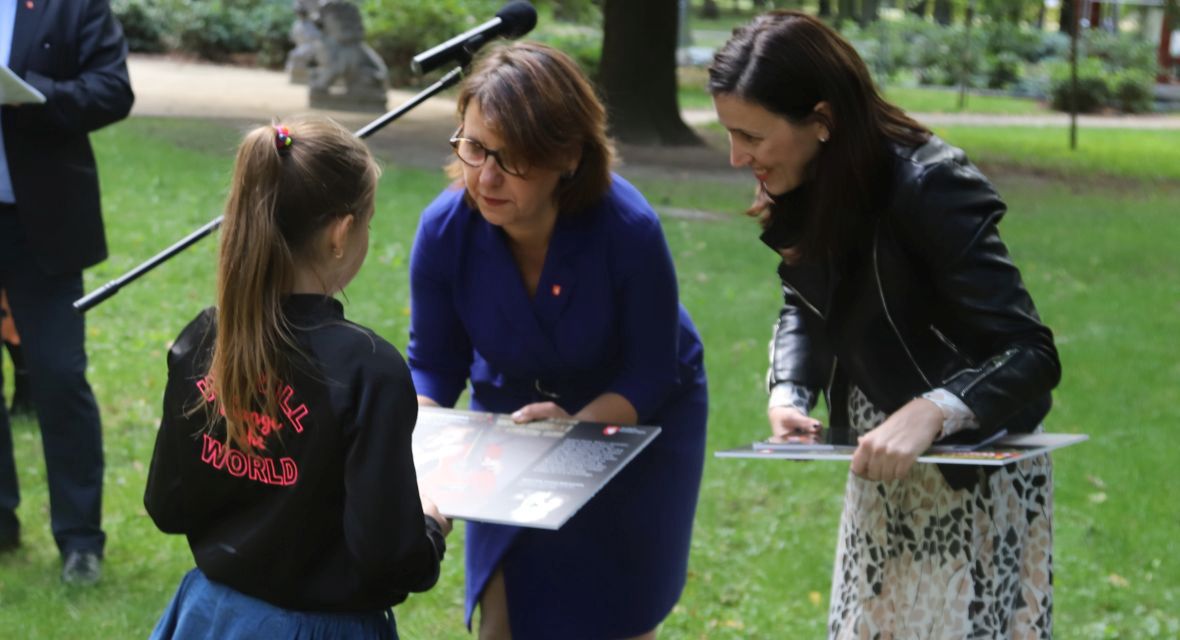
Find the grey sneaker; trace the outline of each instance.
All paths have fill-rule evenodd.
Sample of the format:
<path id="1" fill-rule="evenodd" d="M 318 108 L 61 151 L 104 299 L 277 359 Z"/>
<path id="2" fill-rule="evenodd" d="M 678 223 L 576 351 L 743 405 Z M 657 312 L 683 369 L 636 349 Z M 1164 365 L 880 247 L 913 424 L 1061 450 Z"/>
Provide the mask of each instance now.
<path id="1" fill-rule="evenodd" d="M 101 579 L 101 559 L 96 553 L 89 551 L 71 551 L 66 554 L 61 575 L 62 581 L 67 584 L 84 586 L 96 584 Z"/>

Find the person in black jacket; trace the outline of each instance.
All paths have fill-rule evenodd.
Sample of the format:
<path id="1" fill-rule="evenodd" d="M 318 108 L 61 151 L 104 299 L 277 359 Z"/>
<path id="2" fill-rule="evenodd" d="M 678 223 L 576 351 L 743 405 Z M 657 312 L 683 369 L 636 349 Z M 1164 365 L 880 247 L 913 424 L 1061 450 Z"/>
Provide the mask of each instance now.
<path id="1" fill-rule="evenodd" d="M 761 187 L 752 212 L 762 217 L 763 241 L 783 257 L 779 269 L 785 301 L 771 342 L 770 417 L 773 439 L 811 440 L 820 437 L 819 422 L 808 415 L 823 391 L 832 426 L 849 428 L 849 440 L 857 443 L 847 484 L 831 592 L 829 631 L 830 637 L 1051 637 L 1051 475 L 1048 457 L 1034 458 L 987 475 L 978 466 L 950 470 L 914 462 L 934 441 L 977 441 L 1004 430 L 1012 433 L 1039 430 L 1061 371 L 1051 332 L 1042 323 L 996 228 L 1006 208 L 988 180 L 957 150 L 880 97 L 855 49 L 822 22 L 797 12 L 772 12 L 739 29 L 714 58 L 709 81 L 719 119 L 730 133 L 731 165 L 750 167 Z"/>
<path id="2" fill-rule="evenodd" d="M 0 61 L 46 97 L 44 104 L 5 105 L 0 111 L 0 288 L 5 290 L 22 339 L 32 399 L 42 433 L 49 490 L 51 528 L 63 560 L 62 578 L 66 583 L 87 584 L 100 580 L 105 535 L 100 525 L 104 463 L 99 410 L 86 376 L 85 325 L 70 304 L 83 294 L 82 270 L 106 259 L 96 163 L 87 134 L 127 116 L 134 100 L 126 67 L 127 43 L 105 0 L 80 0 L 71 2 L 7 2 L 0 5 Z M 16 512 L 19 496 L 8 416 L 0 408 L 0 551 L 18 547 L 20 530 Z"/>
<path id="3" fill-rule="evenodd" d="M 189 571 L 154 631 L 153 638 L 318 637 L 397 638 L 391 606 L 436 583 L 450 525 L 429 499 L 419 495 L 410 442 L 417 415 L 416 393 L 406 363 L 395 348 L 373 332 L 344 318 L 341 304 L 331 297 L 351 282 L 365 258 L 379 170 L 362 141 L 330 120 L 310 119 L 254 129 L 240 146 L 221 235 L 216 307 L 203 311 L 186 327 L 170 349 L 163 412 L 143 502 L 161 531 L 186 535 L 198 568 Z"/>

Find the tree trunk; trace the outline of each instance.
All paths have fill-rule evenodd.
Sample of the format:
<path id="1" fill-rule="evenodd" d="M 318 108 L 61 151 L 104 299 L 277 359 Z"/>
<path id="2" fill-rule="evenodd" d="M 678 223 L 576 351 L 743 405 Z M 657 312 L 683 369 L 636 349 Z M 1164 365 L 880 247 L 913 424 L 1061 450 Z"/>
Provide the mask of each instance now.
<path id="1" fill-rule="evenodd" d="M 861 7 L 860 23 L 863 28 L 877 21 L 879 16 L 879 0 L 862 0 Z"/>
<path id="2" fill-rule="evenodd" d="M 1059 32 L 1069 35 L 1073 33 L 1072 25 L 1074 18 L 1075 3 L 1074 0 L 1062 0 L 1059 9 Z"/>
<path id="3" fill-rule="evenodd" d="M 623 0 L 605 0 L 603 10 L 603 43 L 600 67 L 600 85 L 606 99 L 612 135 L 621 142 L 632 144 L 657 145 L 701 145 L 701 140 L 682 120 L 678 106 L 676 66 L 677 18 L 678 0 L 649 0 L 642 2 Z"/>
<path id="4" fill-rule="evenodd" d="M 818 17 L 825 19 L 828 19 L 832 17 L 832 13 L 831 0 L 819 0 Z"/>
<path id="5" fill-rule="evenodd" d="M 701 11 L 701 18 L 713 20 L 720 18 L 720 11 L 718 6 L 716 0 L 704 0 L 704 1 Z"/>
<path id="6" fill-rule="evenodd" d="M 934 0 L 934 7 L 933 12 L 935 21 L 940 25 L 947 26 L 951 24 L 952 18 L 952 7 L 951 0 Z"/>
<path id="7" fill-rule="evenodd" d="M 927 0 L 922 0 L 915 4 L 910 8 L 910 12 L 913 16 L 924 19 L 927 13 L 929 1 Z"/>
<path id="8" fill-rule="evenodd" d="M 838 28 L 844 21 L 849 20 L 857 21 L 856 0 L 838 0 L 838 10 L 836 22 Z"/>

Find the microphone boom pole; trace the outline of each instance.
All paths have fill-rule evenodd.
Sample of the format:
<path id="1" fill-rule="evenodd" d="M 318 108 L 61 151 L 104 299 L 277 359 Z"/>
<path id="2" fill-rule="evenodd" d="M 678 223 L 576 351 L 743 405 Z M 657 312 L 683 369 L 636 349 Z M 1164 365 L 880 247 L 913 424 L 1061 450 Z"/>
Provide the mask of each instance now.
<path id="1" fill-rule="evenodd" d="M 383 115 L 354 133 L 360 139 L 366 138 L 434 95 L 458 82 L 476 50 L 490 39 L 500 35 L 511 38 L 518 37 L 535 27 L 537 17 L 535 9 L 527 1 L 517 1 L 505 5 L 493 19 L 415 57 L 411 66 L 420 73 L 457 60 L 459 65 L 399 107 Z M 117 293 L 122 287 L 134 281 L 212 232 L 220 226 L 224 216 L 220 216 L 210 222 L 124 275 L 102 286 L 97 290 L 75 301 L 73 305 L 76 312 L 83 313 Z"/>
<path id="2" fill-rule="evenodd" d="M 83 313 L 116 294 L 122 287 L 134 281 L 210 234 L 221 225 L 224 216 L 219 216 L 125 274 L 101 286 L 96 290 L 75 301 L 73 305 L 76 312 Z M 462 78 L 463 65 L 453 69 L 437 81 L 395 109 L 384 114 L 355 132 L 356 137 L 364 139 L 389 124 L 434 95 L 455 84 Z"/>
<path id="3" fill-rule="evenodd" d="M 117 293 L 125 285 L 132 282 L 211 233 L 219 227 L 223 220 L 224 216 L 219 216 L 187 236 L 120 277 L 103 285 L 96 290 L 75 301 L 73 305 L 76 312 L 83 313 Z"/>

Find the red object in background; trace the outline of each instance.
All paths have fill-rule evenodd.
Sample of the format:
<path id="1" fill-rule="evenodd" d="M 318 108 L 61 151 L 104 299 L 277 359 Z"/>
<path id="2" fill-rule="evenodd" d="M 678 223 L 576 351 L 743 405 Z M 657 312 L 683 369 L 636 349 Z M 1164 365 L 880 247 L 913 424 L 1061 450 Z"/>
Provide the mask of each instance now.
<path id="1" fill-rule="evenodd" d="M 1180 65 L 1180 57 L 1174 57 L 1170 55 L 1171 30 L 1171 25 L 1166 11 L 1161 23 L 1161 28 L 1157 58 L 1159 68 L 1159 72 L 1157 76 L 1157 81 L 1163 83 L 1169 83 L 1173 81 L 1173 77 L 1170 72 L 1172 65 Z"/>
<path id="2" fill-rule="evenodd" d="M 0 291 L 0 336 L 4 342 L 16 345 L 20 345 L 20 339 L 15 327 L 10 310 L 8 306 L 5 292 Z"/>

